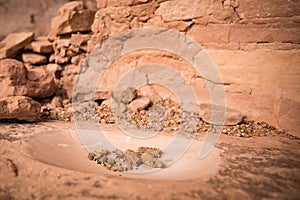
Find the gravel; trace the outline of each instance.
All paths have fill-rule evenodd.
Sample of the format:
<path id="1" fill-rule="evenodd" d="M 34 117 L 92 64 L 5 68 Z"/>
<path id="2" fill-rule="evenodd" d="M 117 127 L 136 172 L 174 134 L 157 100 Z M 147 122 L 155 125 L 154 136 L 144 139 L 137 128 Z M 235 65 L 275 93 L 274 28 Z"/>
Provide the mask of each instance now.
<path id="1" fill-rule="evenodd" d="M 219 127 L 207 123 L 202 120 L 198 113 L 194 113 L 182 112 L 179 105 L 170 99 L 161 99 L 160 101 L 151 104 L 144 110 L 133 112 L 127 109 L 122 113 L 117 113 L 117 121 L 110 106 L 106 104 L 99 105 L 95 103 L 95 113 L 90 113 L 78 114 L 84 118 L 92 118 L 97 120 L 101 124 L 117 124 L 126 127 L 136 128 L 154 131 L 161 131 L 165 134 L 176 134 L 181 128 L 186 132 L 194 136 L 219 128 Z M 265 122 L 257 122 L 249 120 L 246 117 L 241 123 L 231 126 L 224 126 L 221 133 L 231 136 L 247 138 L 252 137 L 275 136 L 287 137 L 293 139 L 297 139 L 296 137 L 283 131 L 278 130 L 273 126 L 270 125 Z M 50 120 L 72 121 L 72 104 L 67 104 L 62 107 L 56 108 L 50 108 L 43 105 L 41 113 L 43 119 Z M 132 100 L 133 96 L 128 97 L 130 100 L 124 101 L 128 103 Z M 92 105 L 91 103 L 86 105 Z M 91 116 L 89 115 L 97 115 L 95 116 Z"/>
<path id="2" fill-rule="evenodd" d="M 135 151 L 128 149 L 124 152 L 118 149 L 112 151 L 106 150 L 108 149 L 103 149 L 99 151 L 91 152 L 88 154 L 88 158 L 93 161 L 103 166 L 108 170 L 121 172 L 136 169 L 143 165 L 153 168 L 164 168 L 164 163 L 160 160 L 162 153 L 158 148 L 143 147 L 139 147 L 137 151 Z"/>

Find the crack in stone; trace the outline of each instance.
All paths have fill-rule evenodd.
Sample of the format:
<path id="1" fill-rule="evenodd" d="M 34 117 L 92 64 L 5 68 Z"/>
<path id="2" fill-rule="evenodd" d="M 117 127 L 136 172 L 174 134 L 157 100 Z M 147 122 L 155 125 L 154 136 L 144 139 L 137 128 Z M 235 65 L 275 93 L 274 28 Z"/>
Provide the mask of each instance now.
<path id="1" fill-rule="evenodd" d="M 8 161 L 9 165 L 9 166 L 12 170 L 14 172 L 14 176 L 16 177 L 20 174 L 19 173 L 17 166 L 13 161 L 14 160 L 9 159 L 5 159 Z"/>

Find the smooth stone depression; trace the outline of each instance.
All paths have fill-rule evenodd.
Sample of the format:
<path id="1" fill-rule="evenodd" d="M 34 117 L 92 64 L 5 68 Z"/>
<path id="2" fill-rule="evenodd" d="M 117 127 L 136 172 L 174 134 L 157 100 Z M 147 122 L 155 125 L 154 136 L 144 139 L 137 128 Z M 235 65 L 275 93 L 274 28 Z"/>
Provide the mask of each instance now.
<path id="1" fill-rule="evenodd" d="M 30 138 L 25 139 L 22 145 L 23 154 L 35 160 L 51 165 L 77 171 L 87 173 L 113 175 L 139 179 L 166 180 L 180 180 L 199 179 L 206 180 L 217 174 L 219 164 L 221 163 L 220 152 L 216 147 L 213 150 L 208 156 L 201 160 L 198 158 L 199 150 L 203 141 L 195 140 L 186 152 L 172 165 L 154 172 L 146 173 L 132 173 L 131 171 L 123 172 L 113 172 L 108 170 L 92 161 L 87 158 L 88 150 L 83 146 L 79 137 L 74 129 L 65 129 L 57 131 L 52 131 L 38 134 Z M 173 137 L 159 134 L 152 138 L 146 140 L 136 139 L 124 134 L 119 129 L 112 129 L 114 130 L 105 131 L 105 135 L 113 145 L 122 150 L 130 149 L 135 150 L 140 146 L 157 147 L 162 149 L 168 143 L 172 141 Z"/>

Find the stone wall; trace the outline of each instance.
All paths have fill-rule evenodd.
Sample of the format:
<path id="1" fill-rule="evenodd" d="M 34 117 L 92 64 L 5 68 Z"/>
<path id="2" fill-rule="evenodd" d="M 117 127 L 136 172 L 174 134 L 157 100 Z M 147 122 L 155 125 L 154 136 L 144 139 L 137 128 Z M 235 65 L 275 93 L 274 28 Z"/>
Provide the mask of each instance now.
<path id="1" fill-rule="evenodd" d="M 281 0 L 267 0 L 263 1 L 255 0 L 126 0 L 122 1 L 110 0 L 97 0 L 98 9 L 92 29 L 93 35 L 89 43 L 89 50 L 93 49 L 95 45 L 109 37 L 130 29 L 145 27 L 158 27 L 175 29 L 189 36 L 201 44 L 206 50 L 218 67 L 224 82 L 224 86 L 226 90 L 228 107 L 239 109 L 252 120 L 263 120 L 285 130 L 299 133 L 300 95 L 299 91 L 300 79 L 300 2 L 296 0 L 289 1 Z M 181 63 L 181 66 L 176 68 L 178 57 L 161 54 L 154 56 L 144 51 L 137 55 L 127 57 L 115 62 L 122 66 L 122 70 L 116 70 L 116 66 L 110 69 L 117 74 L 144 63 L 157 63 L 158 60 L 182 72 L 195 88 L 200 102 L 209 100 L 208 95 L 202 80 L 192 72 L 187 72 L 186 68 L 187 64 Z M 114 84 L 114 80 L 104 80 L 101 85 L 111 89 Z M 139 57 L 139 62 L 132 61 Z"/>
<path id="2" fill-rule="evenodd" d="M 300 99 L 299 85 L 300 81 L 300 1 L 294 0 L 186 0 L 84 0 L 84 5 L 80 9 L 67 7 L 74 4 L 64 4 L 58 13 L 58 7 L 69 0 L 46 0 L 32 1 L 14 0 L 6 1 L 0 0 L 0 9 L 1 13 L 0 24 L 3 28 L 0 33 L 0 38 L 12 32 L 29 30 L 35 32 L 35 36 L 48 35 L 48 39 L 25 34 L 12 34 L 1 42 L 0 49 L 1 58 L 14 58 L 24 63 L 29 74 L 36 74 L 35 69 L 42 67 L 55 74 L 54 79 L 56 85 L 55 96 L 47 93 L 54 103 L 59 98 L 65 108 L 65 102 L 69 103 L 72 96 L 73 83 L 82 59 L 99 43 L 112 36 L 131 29 L 146 27 L 154 27 L 174 29 L 189 36 L 202 45 L 218 68 L 223 79 L 227 97 L 227 107 L 239 110 L 250 119 L 257 121 L 265 121 L 277 127 L 300 135 L 299 129 Z M 151 51 L 143 50 L 117 59 L 105 73 L 104 78 L 100 81 L 97 93 L 99 99 L 109 98 L 111 91 L 119 77 L 124 74 L 130 69 L 148 63 L 165 64 L 180 72 L 189 82 L 196 92 L 200 103 L 205 103 L 211 100 L 204 80 L 180 57 L 164 52 Z M 8 60 L 2 63 L 9 63 L 12 68 L 16 65 L 24 67 L 21 63 L 17 64 L 13 61 Z M 52 28 L 50 32 L 50 19 L 60 13 L 52 21 Z M 94 14 L 89 14 L 98 9 L 93 23 Z M 44 72 L 40 71 L 40 77 L 44 77 Z M 41 79 L 34 77 L 35 83 Z M 8 67 L 2 64 L 4 71 Z M 83 28 L 80 24 L 88 26 Z M 17 95 L 29 95 L 21 93 Z"/>
<path id="3" fill-rule="evenodd" d="M 58 14 L 58 8 L 71 0 L 0 0 L 0 26 L 5 28 L 0 29 L 0 40 L 4 38 L 7 35 L 13 32 L 18 32 L 27 31 L 34 32 L 38 36 L 44 36 L 48 34 L 50 30 L 50 20 Z M 94 10 L 96 9 L 94 0 L 84 0 L 85 6 L 89 8 Z"/>

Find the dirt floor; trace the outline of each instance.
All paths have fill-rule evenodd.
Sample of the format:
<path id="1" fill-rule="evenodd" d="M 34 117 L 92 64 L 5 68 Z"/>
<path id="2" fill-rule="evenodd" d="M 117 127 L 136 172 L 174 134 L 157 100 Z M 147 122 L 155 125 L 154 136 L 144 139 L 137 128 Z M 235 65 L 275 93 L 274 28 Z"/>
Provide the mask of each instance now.
<path id="1" fill-rule="evenodd" d="M 73 152 L 61 150 L 61 154 L 57 149 L 74 145 L 75 149 L 78 141 L 75 137 L 66 137 L 65 133 L 74 129 L 73 123 L 53 122 L 42 122 L 37 124 L 21 123 L 0 123 L 0 199 L 275 199 L 299 199 L 300 193 L 300 139 L 281 136 L 272 136 L 245 138 L 225 135 L 221 136 L 209 160 L 214 166 L 197 167 L 196 160 L 194 167 L 192 158 L 178 160 L 174 165 L 191 160 L 190 167 L 183 166 L 184 171 L 163 180 L 164 171 L 160 172 L 162 176 L 157 175 L 158 178 L 151 178 L 153 175 L 129 176 L 122 174 L 106 173 L 104 169 L 88 160 L 84 151 Z M 66 143 L 55 143 L 54 138 L 59 138 Z M 166 174 L 170 169 L 165 169 Z"/>

